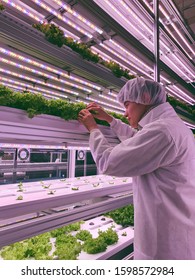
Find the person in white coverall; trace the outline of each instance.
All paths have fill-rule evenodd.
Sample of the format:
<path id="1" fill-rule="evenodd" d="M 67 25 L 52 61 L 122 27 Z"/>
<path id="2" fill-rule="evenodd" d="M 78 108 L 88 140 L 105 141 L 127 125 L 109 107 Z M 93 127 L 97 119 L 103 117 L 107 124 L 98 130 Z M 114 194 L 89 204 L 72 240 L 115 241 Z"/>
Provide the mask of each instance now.
<path id="1" fill-rule="evenodd" d="M 108 175 L 133 177 L 134 217 L 134 259 L 150 260 L 161 259 L 195 259 L 195 141 L 192 133 L 177 115 L 169 103 L 166 102 L 166 95 L 164 89 L 159 83 L 141 78 L 136 78 L 128 81 L 120 91 L 117 97 L 118 101 L 123 104 L 126 110 L 125 115 L 128 119 L 130 126 L 108 115 L 98 104 L 94 103 L 89 104 L 86 109 L 80 111 L 78 119 L 89 130 L 90 134 L 89 144 L 93 157 L 100 172 Z M 106 120 L 121 142 L 114 147 L 110 145 L 99 129 L 93 117 L 103 120 Z M 94 116 L 89 111 L 95 112 Z"/>

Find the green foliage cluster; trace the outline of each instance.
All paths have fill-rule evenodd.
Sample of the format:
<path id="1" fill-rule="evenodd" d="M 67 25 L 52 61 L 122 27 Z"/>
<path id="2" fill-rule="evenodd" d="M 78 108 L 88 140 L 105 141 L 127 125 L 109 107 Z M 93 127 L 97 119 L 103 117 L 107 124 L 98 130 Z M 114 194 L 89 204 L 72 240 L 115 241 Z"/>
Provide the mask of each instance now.
<path id="1" fill-rule="evenodd" d="M 53 24 L 47 24 L 44 23 L 40 24 L 33 24 L 33 27 L 40 31 L 44 33 L 46 38 L 49 42 L 58 46 L 58 47 L 62 47 L 64 43 L 64 34 L 62 30 L 60 28 Z"/>
<path id="2" fill-rule="evenodd" d="M 167 96 L 167 100 L 174 108 L 179 107 L 183 109 L 188 112 L 194 116 L 195 116 L 195 106 L 189 106 L 184 103 L 179 101 L 173 97 L 169 96 Z"/>
<path id="3" fill-rule="evenodd" d="M 115 76 L 119 78 L 123 76 L 127 79 L 131 79 L 135 77 L 135 76 L 129 74 L 129 70 L 125 69 L 124 69 L 117 63 L 111 60 L 110 61 L 106 61 L 101 58 L 98 54 L 94 54 L 90 49 L 85 43 L 80 43 L 74 40 L 70 37 L 64 37 L 63 31 L 57 26 L 53 24 L 49 24 L 44 23 L 40 24 L 33 24 L 33 28 L 34 27 L 45 34 L 46 39 L 50 42 L 62 48 L 63 44 L 69 47 L 74 51 L 80 54 L 83 58 L 91 61 L 95 63 L 99 63 L 110 69 Z M 174 107 L 178 106 L 182 108 L 191 114 L 195 115 L 195 111 L 194 106 L 188 106 L 184 103 L 183 103 L 172 97 L 168 97 L 168 102 Z"/>
<path id="4" fill-rule="evenodd" d="M 78 256 L 81 251 L 82 247 L 80 243 L 80 242 L 77 241 L 76 237 L 75 237 L 70 234 L 58 234 L 56 238 L 55 244 L 56 248 L 54 255 L 57 256 L 58 259 L 63 260 L 76 260 Z"/>
<path id="5" fill-rule="evenodd" d="M 0 11 L 3 11 L 5 8 L 3 4 L 1 2 L 0 4 Z"/>
<path id="6" fill-rule="evenodd" d="M 82 58 L 93 62 L 95 63 L 99 63 L 110 69 L 115 76 L 119 78 L 123 76 L 124 77 L 128 79 L 131 79 L 135 77 L 131 75 L 129 75 L 129 70 L 125 69 L 124 69 L 117 63 L 113 61 L 109 61 L 109 62 L 103 60 L 99 55 L 100 54 L 94 54 L 90 49 L 88 45 L 84 43 L 78 43 L 80 42 L 74 40 L 70 37 L 65 37 L 62 30 L 57 26 L 53 24 L 41 23 L 37 24 L 33 24 L 33 27 L 42 32 L 45 34 L 45 38 L 50 42 L 62 48 L 63 44 L 69 47 L 74 51 L 78 53 L 82 56 Z"/>
<path id="7" fill-rule="evenodd" d="M 78 231 L 80 228 L 81 223 L 84 223 L 81 221 L 79 222 L 78 222 L 65 226 L 62 227 L 51 231 L 50 233 L 52 237 L 56 237 L 69 233 L 73 231 Z"/>
<path id="8" fill-rule="evenodd" d="M 111 228 L 109 228 L 105 231 L 98 230 L 100 231 L 98 231 L 99 235 L 99 237 L 103 238 L 107 245 L 111 245 L 116 243 L 118 240 L 118 236 L 116 232 L 112 230 L 114 229 Z"/>
<path id="9" fill-rule="evenodd" d="M 101 231 L 98 232 L 98 235 L 99 234 L 97 238 L 90 238 L 86 240 L 83 246 L 83 250 L 90 254 L 94 254 L 102 252 L 106 250 L 107 248 L 107 246 L 111 245 L 117 242 L 118 240 L 118 236 L 116 232 L 111 228 L 107 229 L 109 230 L 103 232 Z"/>
<path id="10" fill-rule="evenodd" d="M 97 238 L 93 238 L 90 232 L 86 230 L 80 230 L 81 222 L 74 223 L 52 231 L 47 233 L 42 234 L 23 241 L 12 244 L 12 245 L 3 247 L 0 253 L 1 257 L 6 260 L 26 260 L 30 259 L 41 260 L 50 260 L 54 259 L 67 260 L 76 260 L 78 256 L 82 249 L 88 253 L 93 254 L 105 251 L 108 245 L 114 244 L 118 241 L 118 237 L 117 233 L 110 228 L 105 232 L 99 231 L 98 234 L 99 234 Z M 55 250 L 51 256 L 52 245 L 50 241 L 51 237 L 55 238 Z M 75 236 L 71 235 L 72 231 L 78 231 Z M 81 244 L 78 240 L 78 239 L 83 241 L 85 243 Z"/>
<path id="11" fill-rule="evenodd" d="M 13 245 L 3 247 L 0 253 L 4 260 L 25 260 L 29 259 L 42 260 L 48 260 L 53 258 L 47 255 L 51 250 L 52 246 L 49 242 L 50 237 L 50 233 L 46 233 L 35 237 L 19 242 L 12 244 Z"/>
<path id="12" fill-rule="evenodd" d="M 78 114 L 81 110 L 86 108 L 85 104 L 81 102 L 77 103 L 70 103 L 62 99 L 52 99 L 48 100 L 41 94 L 33 94 L 29 92 L 22 93 L 14 92 L 8 88 L 4 86 L 0 85 L 0 106 L 5 106 L 25 110 L 30 118 L 34 117 L 35 115 L 42 114 L 46 114 L 50 115 L 57 116 L 65 120 L 77 120 Z M 111 113 L 114 117 L 120 119 L 124 122 L 128 121 L 121 115 L 115 113 Z M 108 125 L 108 123 L 100 120 L 96 120 L 98 124 L 104 125 Z"/>
<path id="13" fill-rule="evenodd" d="M 107 61 L 102 60 L 102 62 L 99 62 L 103 65 L 111 70 L 115 76 L 119 78 L 123 76 L 124 77 L 128 79 L 132 79 L 136 77 L 134 76 L 129 74 L 129 70 L 125 69 L 124 69 L 117 63 L 111 60 L 109 62 Z"/>
<path id="14" fill-rule="evenodd" d="M 87 239 L 92 238 L 92 235 L 89 231 L 85 230 L 81 230 L 76 234 L 76 238 L 82 241 L 86 241 Z"/>
<path id="15" fill-rule="evenodd" d="M 111 217 L 116 223 L 121 225 L 124 226 L 134 225 L 134 209 L 133 205 L 130 205 L 123 207 L 109 212 L 103 215 Z"/>

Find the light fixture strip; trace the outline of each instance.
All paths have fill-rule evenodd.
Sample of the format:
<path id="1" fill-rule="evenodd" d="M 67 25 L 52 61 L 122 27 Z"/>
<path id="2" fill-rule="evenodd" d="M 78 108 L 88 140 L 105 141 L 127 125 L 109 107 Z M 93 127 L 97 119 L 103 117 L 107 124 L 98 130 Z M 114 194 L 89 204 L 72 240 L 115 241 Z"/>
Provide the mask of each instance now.
<path id="1" fill-rule="evenodd" d="M 10 88 L 10 89 L 17 90 L 18 90 L 22 93 L 21 91 L 23 91 L 27 90 L 26 87 L 22 86 L 24 87 L 20 86 L 11 84 L 5 82 L 1 82 L 1 84 L 2 84 Z M 54 98 L 52 99 L 60 99 L 60 97 L 55 97 L 53 93 L 51 94 L 53 95 L 49 95 L 47 94 L 41 93 L 42 95 L 50 98 L 50 99 Z M 40 92 L 33 89 L 30 89 L 29 92 L 31 93 L 40 94 Z"/>
<path id="2" fill-rule="evenodd" d="M 167 85 L 166 90 L 167 90 L 173 93 L 173 95 L 179 97 L 177 98 L 181 99 L 187 103 L 191 105 L 194 105 L 192 102 L 187 99 L 186 99 L 182 96 L 177 93 L 168 86 Z"/>
<path id="3" fill-rule="evenodd" d="M 106 61 L 109 62 L 109 61 L 113 61 L 119 64 L 123 69 L 127 69 L 129 70 L 129 74 L 132 75 L 137 75 L 137 72 L 133 71 L 123 64 L 115 59 L 114 59 L 108 55 L 104 53 L 95 47 L 92 46 L 91 49 L 93 53 L 98 54 Z M 129 65 L 129 62 L 128 63 Z"/>
<path id="4" fill-rule="evenodd" d="M 195 102 L 195 99 L 190 97 L 191 96 L 189 96 L 179 88 L 175 85 L 172 86 L 183 95 L 184 95 L 192 101 Z"/>
<path id="5" fill-rule="evenodd" d="M 180 75 L 181 75 L 186 77 L 187 81 L 192 82 L 194 81 L 182 70 L 181 69 L 180 67 L 176 65 L 174 61 L 171 61 L 173 60 L 169 57 L 164 56 L 164 57 L 161 58 L 162 62 L 164 59 L 164 61 L 168 60 L 168 62 L 172 65 L 173 65 L 171 69 L 177 69 L 177 72 L 176 70 L 174 71 L 178 73 L 179 71 Z M 182 65 L 183 67 L 183 64 L 181 64 Z M 181 63 L 181 61 L 179 62 Z M 175 59 L 175 56 L 174 57 Z"/>
<path id="6" fill-rule="evenodd" d="M 192 124 L 185 121 L 182 121 L 191 129 L 195 129 L 195 125 Z"/>
<path id="7" fill-rule="evenodd" d="M 136 69 L 142 73 L 143 73 L 147 76 L 150 77 L 150 74 L 146 72 L 142 69 L 140 68 L 136 65 L 131 62 L 130 62 L 125 58 L 116 52 L 116 50 L 113 50 L 104 44 L 101 43 L 100 46 L 101 46 L 107 50 L 109 52 L 110 52 L 121 59 L 127 63 L 132 65 Z"/>
<path id="8" fill-rule="evenodd" d="M 117 1 L 124 7 L 124 8 L 127 12 L 128 16 L 130 13 L 132 17 L 133 16 L 139 23 L 140 24 L 144 27 L 145 30 L 152 35 L 153 35 L 153 33 L 151 29 L 142 21 L 144 20 L 140 20 L 142 19 L 138 17 L 135 13 L 125 2 L 126 1 L 120 0 Z"/>
<path id="9" fill-rule="evenodd" d="M 177 19 L 178 22 L 190 40 L 194 43 L 195 43 L 194 39 L 189 32 L 184 22 L 184 20 L 181 15 L 181 14 L 178 10 L 178 9 L 172 0 L 167 1 L 169 2 L 163 0 L 162 2 L 169 5 L 171 8 L 171 14 L 174 14 Z"/>
<path id="10" fill-rule="evenodd" d="M 109 42 L 110 42 L 115 46 L 121 50 L 127 55 L 131 57 L 140 64 L 144 66 L 146 68 L 151 71 L 153 71 L 153 69 L 139 59 L 131 53 L 128 51 L 114 40 L 110 39 L 109 38 Z"/>
<path id="11" fill-rule="evenodd" d="M 59 0 L 52 0 L 60 6 L 64 8 L 67 12 L 74 16 L 88 26 L 95 31 L 101 34 L 103 33 L 103 29 L 102 31 L 101 29 L 97 27 L 88 20 L 81 15 L 77 12 L 70 8 L 70 6 Z"/>
<path id="12" fill-rule="evenodd" d="M 65 84 L 79 89 L 85 91 L 89 93 L 92 91 L 87 88 L 80 86 L 76 84 L 71 83 L 62 79 L 58 79 L 58 78 L 52 75 L 46 74 L 45 73 L 32 68 L 27 67 L 18 63 L 12 62 L 14 61 L 3 59 L 5 58 L 0 58 L 0 62 L 6 63 L 12 66 L 14 66 L 23 70 L 30 71 L 31 73 L 38 74 L 50 79 L 57 81 L 57 82 Z M 26 77 L 31 79 L 31 78 L 26 76 Z"/>
<path id="13" fill-rule="evenodd" d="M 170 18 L 170 17 L 163 8 L 161 4 L 159 7 L 159 8 L 164 15 L 167 19 L 168 20 L 170 21 L 170 25 L 171 24 L 178 35 L 182 40 L 188 48 L 192 53 L 194 56 L 195 54 L 195 52 L 190 45 L 183 36 L 180 32 L 175 24 Z"/>
<path id="14" fill-rule="evenodd" d="M 0 80 L 13 82 L 14 84 L 23 85 L 23 86 L 35 88 L 36 87 L 36 89 L 42 90 L 46 91 L 47 89 L 44 88 L 44 89 L 38 87 L 38 86 L 34 86 L 27 83 L 16 81 L 18 80 L 9 79 L 4 77 L 0 77 Z M 61 89 L 60 87 L 56 87 L 52 85 L 47 84 L 47 86 L 53 87 L 51 88 L 57 89 L 66 93 L 70 93 L 78 96 L 79 94 L 76 92 L 72 91 L 68 89 Z M 45 86 L 46 86 L 44 83 L 42 84 Z M 2 72 L 1 69 L 0 71 Z"/>
<path id="15" fill-rule="evenodd" d="M 88 99 L 92 101 L 94 101 L 107 106 L 110 107 L 117 109 L 122 110 L 121 108 L 114 105 L 109 104 L 105 102 L 98 100 L 98 102 L 95 98 L 89 97 Z"/>
<path id="16" fill-rule="evenodd" d="M 160 43 L 171 53 L 174 57 L 182 66 L 183 67 L 190 73 L 194 76 L 190 70 L 186 67 L 184 63 L 182 63 L 182 61 L 178 59 L 176 55 L 172 52 L 168 46 L 166 46 L 166 45 L 161 39 Z M 130 10 L 132 14 L 137 20 L 137 17 L 127 5 L 121 0 L 118 1 L 123 5 L 123 6 L 126 10 L 130 12 Z M 187 76 L 179 67 L 177 68 L 183 76 L 184 75 L 190 82 L 194 82 L 189 78 L 191 77 Z M 124 49 L 125 48 L 120 47 L 120 45 L 118 46 L 116 46 L 122 49 L 123 51 L 127 53 L 127 55 L 129 55 L 131 54 Z M 148 27 L 142 22 L 144 21 L 141 21 L 143 26 L 148 29 Z M 171 61 L 167 61 L 170 63 L 174 65 L 175 67 L 175 64 L 170 60 Z"/>
<path id="17" fill-rule="evenodd" d="M 13 83 L 13 80 L 5 78 L 1 77 L 3 78 L 0 78 L 1 79 L 7 81 L 5 82 L 1 82 L 1 83 L 6 85 L 10 87 L 19 88 L 24 90 L 28 90 L 30 87 L 30 91 L 37 93 L 41 93 L 42 95 L 42 91 L 44 94 L 45 92 L 52 95 L 53 96 L 57 96 L 59 98 L 68 98 L 67 95 L 63 95 L 55 92 L 56 91 L 52 91 L 38 87 L 33 87 L 33 86 L 29 84 L 25 84 L 21 82 L 15 81 L 14 82 L 16 83 L 12 84 L 9 83 L 11 82 Z"/>
<path id="18" fill-rule="evenodd" d="M 0 52 L 6 55 L 14 58 L 24 62 L 35 66 L 43 69 L 44 70 L 48 71 L 72 80 L 87 86 L 90 87 L 91 87 L 99 91 L 101 90 L 101 87 L 95 85 L 91 83 L 85 81 L 79 78 L 75 77 L 71 75 L 69 75 L 60 70 L 58 70 L 53 67 L 51 67 L 45 64 L 40 63 L 34 60 L 23 56 L 19 54 L 15 53 L 12 51 L 6 49 L 2 47 L 0 47 Z"/>
<path id="19" fill-rule="evenodd" d="M 7 4 L 11 6 L 20 12 L 21 12 L 26 15 L 39 22 L 44 20 L 44 16 L 40 15 L 42 16 L 39 16 L 34 13 L 27 8 L 27 5 L 25 8 L 21 6 L 18 2 L 18 1 L 2 0 L 1 1 L 6 3 Z"/>
<path id="20" fill-rule="evenodd" d="M 104 94 L 101 94 L 98 96 L 104 99 L 109 100 L 115 103 L 117 103 L 117 106 L 119 104 L 117 100 L 116 102 L 116 99 L 109 97 Z"/>
<path id="21" fill-rule="evenodd" d="M 46 5 L 43 1 L 37 0 L 30 0 L 35 3 L 36 3 L 36 4 L 55 16 L 60 20 L 64 22 L 81 33 L 85 35 L 90 38 L 94 37 L 91 35 L 93 34 L 88 33 L 88 32 L 81 28 L 76 24 L 74 23 L 69 19 L 64 16 L 63 16 L 58 12 L 56 11 L 51 7 L 47 4 Z"/>
<path id="22" fill-rule="evenodd" d="M 162 19 L 160 19 L 160 21 L 164 26 L 170 34 L 176 41 L 179 45 L 180 45 L 180 44 L 173 34 L 166 25 L 163 24 Z M 168 15 L 163 8 L 161 4 L 160 3 L 159 8 L 166 18 L 169 20 L 169 16 Z M 186 43 L 191 50 L 191 47 L 184 37 L 179 31 L 178 29 L 177 29 L 180 34 L 180 35 L 178 34 L 183 41 L 185 41 L 185 45 Z M 152 13 L 153 13 L 153 9 L 146 0 L 141 0 L 145 3 Z M 192 60 L 192 58 L 187 51 L 183 48 L 184 51 L 191 60 Z"/>

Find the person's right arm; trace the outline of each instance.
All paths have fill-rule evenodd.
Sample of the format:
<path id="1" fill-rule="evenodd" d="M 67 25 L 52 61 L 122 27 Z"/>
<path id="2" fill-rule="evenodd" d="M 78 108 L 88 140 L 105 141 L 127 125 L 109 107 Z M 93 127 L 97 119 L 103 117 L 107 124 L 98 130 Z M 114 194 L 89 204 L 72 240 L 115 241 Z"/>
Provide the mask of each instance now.
<path id="1" fill-rule="evenodd" d="M 129 126 L 129 125 L 124 123 L 120 120 L 116 119 L 110 115 L 100 106 L 97 103 L 93 102 L 88 105 L 86 109 L 90 111 L 93 114 L 94 118 L 107 121 L 110 125 L 111 128 L 116 135 L 119 139 L 121 141 L 123 141 L 133 136 L 137 131 Z"/>

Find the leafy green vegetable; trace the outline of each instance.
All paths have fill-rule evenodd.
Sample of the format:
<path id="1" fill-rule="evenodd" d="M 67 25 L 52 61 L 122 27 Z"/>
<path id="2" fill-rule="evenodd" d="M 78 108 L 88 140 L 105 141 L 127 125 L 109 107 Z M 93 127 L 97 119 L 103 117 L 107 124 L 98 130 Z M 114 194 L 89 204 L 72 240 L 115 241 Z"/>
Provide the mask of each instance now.
<path id="1" fill-rule="evenodd" d="M 50 237 L 50 233 L 45 233 L 20 242 L 15 243 L 8 246 L 3 247 L 1 251 L 0 250 L 0 255 L 6 260 L 18 260 L 33 259 L 37 260 L 40 259 L 44 260 L 49 259 L 53 259 L 47 255 L 51 250 L 52 246 L 49 242 Z"/>
<path id="2" fill-rule="evenodd" d="M 107 213 L 104 215 L 111 217 L 116 223 L 121 225 L 124 226 L 134 225 L 134 209 L 133 205 L 129 205 L 124 207 L 123 207 Z"/>
<path id="3" fill-rule="evenodd" d="M 112 228 L 109 228 L 105 231 L 103 231 L 99 230 L 99 237 L 103 238 L 107 245 L 111 245 L 117 242 L 118 240 L 118 235 L 115 231 L 114 232 Z"/>
<path id="4" fill-rule="evenodd" d="M 90 238 L 92 238 L 92 235 L 89 231 L 85 230 L 80 230 L 76 235 L 75 237 L 80 240 L 85 241 Z"/>
<path id="5" fill-rule="evenodd" d="M 16 200 L 23 200 L 23 196 L 21 195 L 17 197 Z"/>
<path id="6" fill-rule="evenodd" d="M 50 233 L 52 237 L 56 237 L 60 235 L 62 235 L 66 233 L 70 233 L 72 231 L 78 231 L 80 228 L 80 224 L 83 222 L 81 221 L 65 226 L 62 227 L 51 231 Z"/>
<path id="7" fill-rule="evenodd" d="M 105 238 L 99 237 L 95 238 L 91 238 L 85 241 L 85 242 L 83 246 L 83 250 L 88 253 L 90 254 L 94 254 L 98 253 L 103 252 L 107 249 L 107 245 L 104 239 Z"/>

